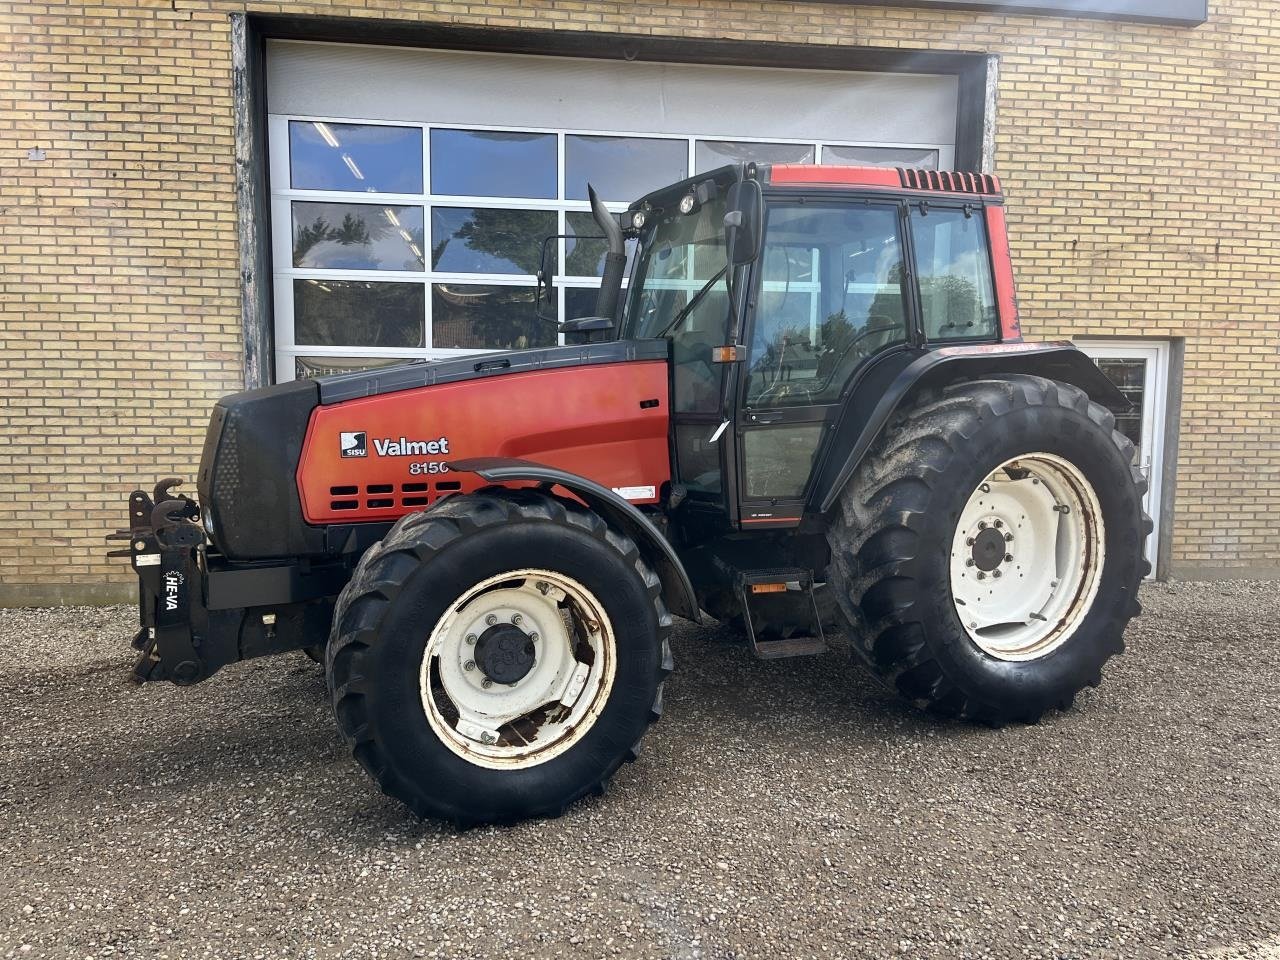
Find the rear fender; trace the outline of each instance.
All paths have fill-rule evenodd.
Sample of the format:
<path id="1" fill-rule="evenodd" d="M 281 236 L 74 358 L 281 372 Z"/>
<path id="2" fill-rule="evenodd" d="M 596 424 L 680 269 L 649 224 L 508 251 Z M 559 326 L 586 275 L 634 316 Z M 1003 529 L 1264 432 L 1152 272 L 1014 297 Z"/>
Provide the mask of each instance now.
<path id="1" fill-rule="evenodd" d="M 633 539 L 662 582 L 664 602 L 671 612 L 696 623 L 700 621 L 699 606 L 689 576 L 670 543 L 650 520 L 632 504 L 610 489 L 584 477 L 548 466 L 516 458 L 475 458 L 449 462 L 449 470 L 475 474 L 492 484 L 535 482 L 563 487 L 600 515 L 612 526 Z"/>
<path id="2" fill-rule="evenodd" d="M 829 449 L 821 465 L 809 501 L 809 510 L 825 513 L 832 509 L 850 478 L 896 411 L 913 402 L 920 394 L 959 381 L 977 380 L 1003 374 L 1031 374 L 1072 384 L 1084 390 L 1092 400 L 1118 413 L 1129 410 L 1131 404 L 1090 358 L 1068 341 L 1041 343 L 1011 343 L 951 346 L 929 351 L 905 366 L 891 381 L 863 423 L 854 423 L 849 411 L 866 408 L 866 399 L 857 397 L 857 388 L 846 400 Z"/>

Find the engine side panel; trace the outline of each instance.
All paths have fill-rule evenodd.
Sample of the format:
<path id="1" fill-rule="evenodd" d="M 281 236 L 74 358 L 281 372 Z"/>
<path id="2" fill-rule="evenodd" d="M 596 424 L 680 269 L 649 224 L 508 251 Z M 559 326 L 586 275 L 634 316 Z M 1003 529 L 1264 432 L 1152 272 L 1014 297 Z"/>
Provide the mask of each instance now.
<path id="1" fill-rule="evenodd" d="M 297 484 L 305 520 L 312 524 L 384 521 L 421 509 L 448 493 L 476 489 L 486 484 L 477 474 L 449 472 L 448 461 L 484 457 L 510 457 L 533 461 L 587 477 L 638 504 L 657 503 L 663 483 L 669 481 L 667 362 L 634 361 L 509 373 L 382 394 L 318 407 L 312 412 L 298 468 Z"/>

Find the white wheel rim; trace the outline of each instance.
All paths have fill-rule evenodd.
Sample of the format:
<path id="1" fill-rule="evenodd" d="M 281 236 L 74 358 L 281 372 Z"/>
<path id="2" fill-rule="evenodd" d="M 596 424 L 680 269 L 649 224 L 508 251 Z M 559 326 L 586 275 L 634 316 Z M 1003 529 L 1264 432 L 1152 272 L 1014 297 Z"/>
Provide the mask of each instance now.
<path id="1" fill-rule="evenodd" d="M 430 634 L 420 669 L 421 702 L 432 730 L 454 753 L 479 766 L 507 769 L 535 766 L 565 752 L 589 732 L 606 704 L 616 671 L 615 635 L 607 614 L 592 592 L 573 578 L 547 570 L 524 568 L 491 577 L 469 589 L 450 606 Z M 526 672 L 513 681 L 504 679 L 528 667 Z"/>
<path id="2" fill-rule="evenodd" d="M 1003 660 L 1026 661 L 1046 656 L 1068 641 L 1088 612 L 1098 589 L 1105 556 L 1104 526 L 1096 494 L 1079 469 L 1061 457 L 1046 453 L 1033 453 L 1007 460 L 989 474 L 974 490 L 958 520 L 951 550 L 951 592 L 956 611 L 970 639 L 986 654 Z"/>

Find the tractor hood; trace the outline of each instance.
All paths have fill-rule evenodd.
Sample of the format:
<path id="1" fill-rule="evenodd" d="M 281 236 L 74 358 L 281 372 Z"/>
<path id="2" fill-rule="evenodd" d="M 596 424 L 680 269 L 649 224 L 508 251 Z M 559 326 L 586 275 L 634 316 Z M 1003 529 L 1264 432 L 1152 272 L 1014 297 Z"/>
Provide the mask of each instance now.
<path id="1" fill-rule="evenodd" d="M 453 458 L 518 454 L 590 476 L 612 487 L 659 484 L 666 478 L 666 340 L 639 340 L 479 354 L 436 361 L 424 361 L 278 385 L 230 395 L 217 402 L 207 432 L 197 483 L 203 523 L 215 547 L 231 560 L 330 555 L 345 550 L 351 525 L 386 522 L 429 503 L 445 492 L 482 485 L 478 478 L 437 476 Z M 646 437 L 643 467 L 619 438 Z M 358 451 L 339 446 L 350 436 L 367 436 L 367 446 Z M 632 378 L 599 368 L 624 363 Z M 430 477 L 409 472 L 432 460 Z M 564 371 L 552 381 L 527 375 Z M 579 378 L 574 369 L 591 369 Z"/>

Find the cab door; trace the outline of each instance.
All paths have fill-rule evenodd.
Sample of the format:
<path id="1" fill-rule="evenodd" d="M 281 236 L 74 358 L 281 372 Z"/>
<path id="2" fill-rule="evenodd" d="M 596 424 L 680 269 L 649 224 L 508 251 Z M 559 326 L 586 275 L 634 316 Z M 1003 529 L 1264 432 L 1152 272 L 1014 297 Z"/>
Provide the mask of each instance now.
<path id="1" fill-rule="evenodd" d="M 769 206 L 764 252 L 756 267 L 748 353 L 739 384 L 737 427 L 738 520 L 745 530 L 795 526 L 802 516 L 806 493 L 824 434 L 837 417 L 844 392 L 854 376 L 876 357 L 912 342 L 909 274 L 905 243 L 906 205 L 896 201 L 860 200 L 827 201 L 800 198 L 773 200 Z"/>

